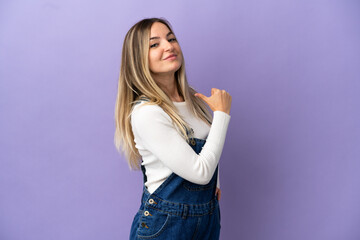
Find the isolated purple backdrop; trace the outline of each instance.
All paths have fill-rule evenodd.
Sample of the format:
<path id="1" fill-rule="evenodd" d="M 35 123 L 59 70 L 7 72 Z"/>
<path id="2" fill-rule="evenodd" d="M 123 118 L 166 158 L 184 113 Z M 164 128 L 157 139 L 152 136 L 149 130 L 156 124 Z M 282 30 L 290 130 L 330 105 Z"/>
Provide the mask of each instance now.
<path id="1" fill-rule="evenodd" d="M 99 240 L 127 239 L 131 223 L 140 203 L 142 176 L 140 172 L 131 172 L 122 156 L 118 155 L 113 145 L 114 111 L 122 43 L 127 30 L 136 22 L 145 17 L 166 17 L 172 24 L 183 49 L 190 84 L 206 95 L 210 94 L 211 87 L 229 90 L 233 98 L 230 126 L 220 165 L 222 230 L 220 239 L 273 240 L 360 240 L 360 126 L 360 53 L 359 2 L 354 0 L 331 0 L 183 1 L 89 1 L 81 0 L 45 1 L 0 1 L 0 224 L 0 240 L 7 240 Z"/>

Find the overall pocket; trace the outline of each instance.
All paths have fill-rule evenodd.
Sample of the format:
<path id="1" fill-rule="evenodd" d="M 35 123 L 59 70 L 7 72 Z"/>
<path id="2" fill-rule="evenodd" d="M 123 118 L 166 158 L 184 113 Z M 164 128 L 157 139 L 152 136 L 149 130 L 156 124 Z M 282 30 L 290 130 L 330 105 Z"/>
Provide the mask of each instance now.
<path id="1" fill-rule="evenodd" d="M 157 237 L 164 232 L 165 229 L 169 226 L 170 218 L 170 214 L 152 209 L 148 209 L 144 209 L 144 210 L 139 222 L 139 227 L 137 232 L 138 238 L 143 239 L 149 239 Z"/>

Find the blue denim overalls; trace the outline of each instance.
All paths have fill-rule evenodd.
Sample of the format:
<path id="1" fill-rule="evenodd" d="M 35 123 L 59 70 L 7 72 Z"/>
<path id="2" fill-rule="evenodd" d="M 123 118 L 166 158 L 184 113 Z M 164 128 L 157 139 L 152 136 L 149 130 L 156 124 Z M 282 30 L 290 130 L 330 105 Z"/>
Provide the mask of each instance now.
<path id="1" fill-rule="evenodd" d="M 156 189 L 154 193 L 150 194 L 144 183 L 143 191 L 140 208 L 133 220 L 130 233 L 130 240 L 140 239 L 175 240 L 218 240 L 220 233 L 220 212 L 219 203 L 215 194 L 217 179 L 218 167 L 217 167 L 210 182 L 205 185 L 199 185 L 188 181 L 173 173 Z M 190 138 L 190 145 L 197 154 L 199 154 L 206 140 L 194 138 Z M 146 180 L 145 169 L 142 165 L 142 170 L 145 184 Z"/>

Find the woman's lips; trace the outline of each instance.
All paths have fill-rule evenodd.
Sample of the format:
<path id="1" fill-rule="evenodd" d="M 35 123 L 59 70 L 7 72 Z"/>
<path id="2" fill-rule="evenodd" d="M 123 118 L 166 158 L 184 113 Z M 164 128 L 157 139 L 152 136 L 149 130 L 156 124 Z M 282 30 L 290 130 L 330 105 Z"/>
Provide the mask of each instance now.
<path id="1" fill-rule="evenodd" d="M 169 56 L 164 59 L 165 60 L 172 60 L 176 59 L 177 55 L 173 54 Z"/>

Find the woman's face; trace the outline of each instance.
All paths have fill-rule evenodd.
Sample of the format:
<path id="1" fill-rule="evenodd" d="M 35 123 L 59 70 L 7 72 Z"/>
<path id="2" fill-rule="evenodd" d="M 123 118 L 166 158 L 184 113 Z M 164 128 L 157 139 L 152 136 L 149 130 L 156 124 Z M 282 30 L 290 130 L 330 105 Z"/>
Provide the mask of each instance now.
<path id="1" fill-rule="evenodd" d="M 158 22 L 154 22 L 151 28 L 151 32 L 149 46 L 150 44 L 149 55 L 149 65 L 151 73 L 156 76 L 173 74 L 181 67 L 182 59 L 182 55 L 180 47 L 176 39 L 174 34 L 170 31 L 168 27 L 162 23 Z"/>

